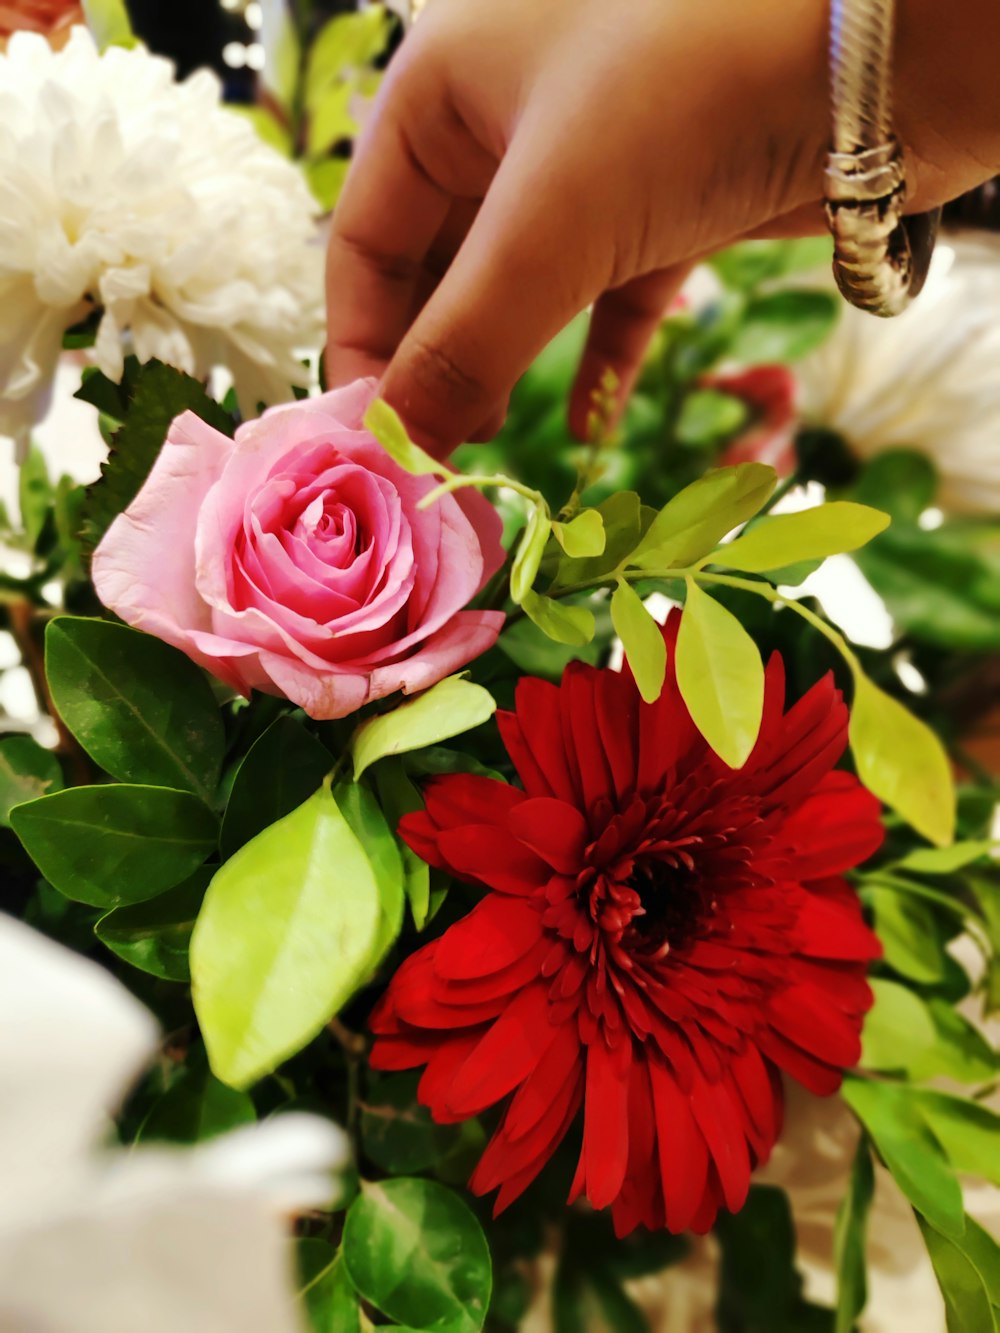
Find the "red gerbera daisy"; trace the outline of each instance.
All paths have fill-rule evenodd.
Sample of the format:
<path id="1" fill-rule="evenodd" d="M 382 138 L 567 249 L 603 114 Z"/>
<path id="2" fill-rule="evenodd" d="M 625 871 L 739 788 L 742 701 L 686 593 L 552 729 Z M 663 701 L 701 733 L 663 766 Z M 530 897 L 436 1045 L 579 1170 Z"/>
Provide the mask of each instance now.
<path id="1" fill-rule="evenodd" d="M 644 705 L 630 675 L 573 664 L 558 687 L 530 677 L 519 682 L 515 713 L 499 715 L 501 734 L 525 789 L 466 773 L 440 777 L 426 787 L 426 811 L 404 818 L 400 832 L 426 861 L 489 891 L 471 913 L 402 964 L 372 1018 L 374 1068 L 400 1069 L 426 1065 L 418 1095 L 439 1122 L 459 1121 L 507 1099 L 502 1119 L 469 1184 L 479 1194 L 499 1187 L 498 1211 L 523 1191 L 549 1159 L 583 1105 L 583 1143 L 570 1201 L 583 1193 L 596 1209 L 611 1205 L 618 1235 L 637 1227 L 708 1230 L 722 1205 L 735 1212 L 746 1199 L 752 1169 L 766 1160 L 782 1126 L 781 1070 L 818 1095 L 832 1093 L 859 1056 L 861 1022 L 872 1001 L 864 970 L 880 949 L 842 872 L 868 857 L 882 841 L 878 802 L 847 773 L 831 771 L 847 744 L 847 708 L 828 676 L 785 713 L 783 662 L 775 655 L 767 667 L 764 717 L 757 746 L 743 769 L 734 772 L 715 756 L 692 724 L 671 672 L 657 704 Z"/>

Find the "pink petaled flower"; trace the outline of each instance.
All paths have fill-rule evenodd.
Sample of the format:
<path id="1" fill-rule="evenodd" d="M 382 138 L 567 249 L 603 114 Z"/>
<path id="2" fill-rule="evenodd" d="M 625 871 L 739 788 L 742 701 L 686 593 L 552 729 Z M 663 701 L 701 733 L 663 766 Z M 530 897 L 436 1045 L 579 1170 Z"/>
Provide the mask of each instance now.
<path id="1" fill-rule="evenodd" d="M 486 499 L 471 490 L 459 491 L 420 511 L 417 502 L 436 485 L 431 477 L 414 477 L 396 464 L 361 424 L 376 385 L 369 379 L 310 400 L 269 410 L 228 438 L 188 411 L 174 421 L 152 472 L 133 504 L 114 521 L 93 557 L 93 581 L 100 600 L 128 623 L 177 646 L 209 671 L 246 694 L 253 688 L 290 698 L 314 718 L 337 718 L 398 690 L 411 694 L 437 682 L 492 646 L 504 621 L 502 612 L 462 610 L 503 561 L 500 518 Z"/>
<path id="2" fill-rule="evenodd" d="M 782 1073 L 819 1095 L 832 1093 L 859 1057 L 861 1024 L 873 998 L 864 974 L 881 949 L 844 874 L 878 849 L 883 837 L 878 802 L 852 775 L 833 770 L 847 743 L 848 710 L 828 676 L 786 711 L 783 662 L 775 655 L 767 666 L 764 716 L 757 745 L 744 767 L 735 772 L 713 753 L 693 725 L 670 666 L 662 696 L 651 706 L 641 701 L 632 676 L 572 663 L 558 687 L 530 677 L 519 681 L 515 712 L 499 714 L 500 731 L 523 787 L 465 773 L 445 775 L 426 786 L 426 810 L 403 818 L 402 837 L 429 863 L 486 891 L 473 911 L 403 963 L 371 1018 L 375 1069 L 424 1068 L 418 1096 L 439 1122 L 459 1121 L 499 1104 L 503 1114 L 470 1183 L 478 1194 L 496 1189 L 498 1210 L 516 1198 L 540 1172 L 583 1109 L 583 1139 L 571 1199 L 583 1194 L 596 1209 L 610 1206 L 618 1235 L 638 1227 L 707 1231 L 722 1206 L 735 1211 L 745 1202 L 753 1169 L 766 1161 L 782 1127 Z M 666 630 L 671 659 L 678 622 L 675 617 Z"/>

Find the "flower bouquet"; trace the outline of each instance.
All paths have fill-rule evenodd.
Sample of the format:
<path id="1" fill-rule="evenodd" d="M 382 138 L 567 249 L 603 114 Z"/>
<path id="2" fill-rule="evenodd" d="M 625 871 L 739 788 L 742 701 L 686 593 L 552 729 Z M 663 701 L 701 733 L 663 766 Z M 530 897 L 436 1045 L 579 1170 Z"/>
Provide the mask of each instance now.
<path id="1" fill-rule="evenodd" d="M 722 255 L 665 322 L 622 423 L 612 422 L 613 383 L 596 396 L 586 443 L 569 439 L 561 411 L 581 330 L 567 329 L 518 385 L 502 435 L 442 463 L 416 445 L 372 381 L 312 391 L 297 350 L 316 346 L 316 312 L 296 299 L 315 278 L 310 201 L 297 166 L 253 137 L 199 77 L 183 86 L 141 49 L 101 54 L 79 29 L 61 54 L 19 35 L 0 59 L 0 96 L 45 114 L 13 123 L 19 175 L 0 186 L 37 209 L 30 237 L 0 233 L 0 284 L 19 321 L 0 373 L 6 428 L 26 441 L 64 349 L 89 357 L 77 392 L 109 444 L 98 481 L 51 480 L 38 448 L 23 455 L 19 521 L 4 519 L 3 622 L 45 714 L 0 738 L 3 908 L 114 974 L 155 1013 L 167 1037 L 114 1120 L 121 1144 L 195 1143 L 240 1125 L 305 1112 L 344 1127 L 350 1150 L 336 1202 L 292 1196 L 299 1299 L 268 1325 L 354 1330 L 822 1329 L 892 1328 L 878 1308 L 887 1210 L 903 1217 L 896 1267 L 933 1270 L 928 1328 L 992 1329 L 1000 1318 L 1000 1252 L 986 1222 L 1000 1177 L 994 1012 L 1000 1001 L 1000 873 L 990 851 L 997 782 L 978 747 L 1000 635 L 996 520 L 958 513 L 925 439 L 945 443 L 929 410 L 923 435 L 855 430 L 810 386 L 829 384 L 845 338 L 815 242 L 746 244 Z M 103 183 L 25 145 L 72 122 L 107 177 Z M 222 158 L 259 181 L 245 208 L 211 189 L 213 132 Z M 846 567 L 880 615 L 831 618 Z M 128 103 L 153 65 L 164 114 L 147 118 Z M 817 1218 L 805 1182 L 822 1161 L 833 1185 Z M 878 395 L 876 351 L 865 369 L 870 418 Z M 840 403 L 860 379 L 847 365 Z"/>

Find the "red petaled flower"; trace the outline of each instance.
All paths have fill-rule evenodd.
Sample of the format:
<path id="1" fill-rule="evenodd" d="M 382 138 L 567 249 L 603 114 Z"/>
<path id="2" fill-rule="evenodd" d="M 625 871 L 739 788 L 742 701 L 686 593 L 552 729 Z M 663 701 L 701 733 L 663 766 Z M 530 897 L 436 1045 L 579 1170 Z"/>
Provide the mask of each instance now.
<path id="1" fill-rule="evenodd" d="M 637 1227 L 708 1230 L 721 1206 L 737 1211 L 746 1199 L 752 1169 L 766 1160 L 782 1126 L 782 1071 L 816 1094 L 830 1094 L 859 1057 L 861 1025 L 872 999 L 864 971 L 880 949 L 843 874 L 878 849 L 882 836 L 878 803 L 850 774 L 831 771 L 846 746 L 847 708 L 828 676 L 785 713 L 783 662 L 775 655 L 767 666 L 764 716 L 758 743 L 744 769 L 732 771 L 709 749 L 691 722 L 670 670 L 659 702 L 643 705 L 630 675 L 573 664 L 558 687 L 533 678 L 520 681 L 515 713 L 499 715 L 501 734 L 525 789 L 466 773 L 441 777 L 426 788 L 426 811 L 404 818 L 400 831 L 426 861 L 489 891 L 471 913 L 403 963 L 372 1018 L 376 1069 L 425 1068 L 418 1095 L 439 1122 L 460 1121 L 504 1100 L 503 1117 L 470 1182 L 478 1194 L 499 1188 L 498 1211 L 535 1179 L 583 1106 L 583 1143 L 570 1201 L 583 1193 L 595 1208 L 611 1206 L 618 1235 Z M 678 620 L 666 630 L 671 648 Z"/>

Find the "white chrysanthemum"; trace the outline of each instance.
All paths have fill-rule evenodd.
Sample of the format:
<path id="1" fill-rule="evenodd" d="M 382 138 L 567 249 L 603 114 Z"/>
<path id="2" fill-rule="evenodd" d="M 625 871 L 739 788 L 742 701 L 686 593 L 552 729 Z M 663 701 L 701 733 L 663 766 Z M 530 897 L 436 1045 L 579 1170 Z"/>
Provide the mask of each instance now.
<path id="1" fill-rule="evenodd" d="M 302 350 L 319 347 L 322 325 L 322 258 L 312 197 L 296 167 L 260 140 L 248 122 L 221 105 L 219 81 L 205 70 L 178 84 L 171 63 L 144 50 L 113 48 L 99 55 L 89 34 L 79 27 L 58 53 L 36 34 L 16 33 L 0 60 L 0 433 L 22 438 L 44 410 L 64 331 L 98 306 L 103 310 L 95 351 L 98 366 L 113 378 L 120 376 L 126 338 L 141 360 L 156 357 L 202 377 L 217 365 L 229 368 L 245 411 L 290 397 L 291 385 L 303 382 Z"/>
<path id="2" fill-rule="evenodd" d="M 925 291 L 903 315 L 885 321 L 845 306 L 832 337 L 796 367 L 801 387 L 801 408 L 806 422 L 834 429 L 844 437 L 850 449 L 865 459 L 890 448 L 909 447 L 931 457 L 941 477 L 940 505 L 954 511 L 1000 513 L 1000 248 L 987 242 L 961 239 L 938 243 Z"/>
<path id="3" fill-rule="evenodd" d="M 344 1132 L 321 1118 L 294 1112 L 241 1128 L 190 1149 L 101 1150 L 109 1128 L 106 1116 L 159 1044 L 152 1016 L 105 970 L 0 913 L 0 1236 L 0 1329 L 63 1333 L 233 1333 L 302 1333 L 293 1285 L 286 1213 L 324 1206 L 335 1189 L 330 1172 L 344 1166 L 348 1150 Z"/>

